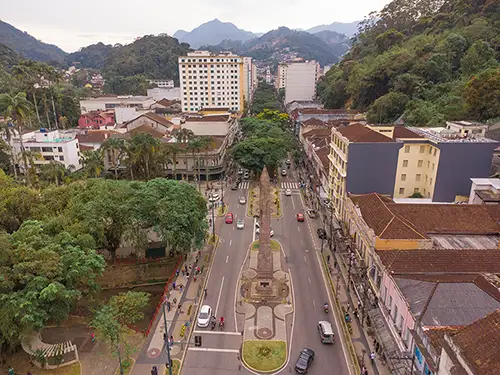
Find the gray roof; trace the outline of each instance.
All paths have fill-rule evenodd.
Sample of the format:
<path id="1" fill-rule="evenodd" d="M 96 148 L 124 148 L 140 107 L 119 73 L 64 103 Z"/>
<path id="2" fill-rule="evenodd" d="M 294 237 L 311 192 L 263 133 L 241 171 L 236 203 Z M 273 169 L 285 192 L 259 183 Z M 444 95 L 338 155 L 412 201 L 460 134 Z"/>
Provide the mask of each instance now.
<path id="1" fill-rule="evenodd" d="M 434 282 L 403 278 L 394 278 L 401 292 L 404 296 L 408 303 L 411 311 L 415 318 L 421 320 L 423 326 L 436 326 L 440 327 L 445 326 L 464 326 L 470 324 L 475 321 L 500 308 L 500 302 L 484 291 L 473 282 Z"/>

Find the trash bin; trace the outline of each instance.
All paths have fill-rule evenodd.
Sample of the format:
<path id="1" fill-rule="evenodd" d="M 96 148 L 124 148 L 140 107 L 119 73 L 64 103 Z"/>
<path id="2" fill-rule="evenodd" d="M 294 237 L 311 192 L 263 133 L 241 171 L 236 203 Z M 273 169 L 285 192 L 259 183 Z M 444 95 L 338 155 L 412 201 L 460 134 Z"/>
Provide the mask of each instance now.
<path id="1" fill-rule="evenodd" d="M 200 347 L 202 344 L 202 337 L 200 335 L 196 335 L 195 338 L 195 345 L 196 347 Z"/>

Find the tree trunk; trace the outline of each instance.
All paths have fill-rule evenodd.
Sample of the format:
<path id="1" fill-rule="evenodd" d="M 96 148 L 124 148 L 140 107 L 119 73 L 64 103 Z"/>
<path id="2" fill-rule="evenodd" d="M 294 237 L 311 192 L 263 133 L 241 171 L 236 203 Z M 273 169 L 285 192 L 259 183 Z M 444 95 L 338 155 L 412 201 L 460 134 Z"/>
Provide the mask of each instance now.
<path id="1" fill-rule="evenodd" d="M 176 181 L 177 179 L 177 171 L 176 167 L 177 163 L 177 157 L 175 154 L 173 157 L 173 177 Z"/>

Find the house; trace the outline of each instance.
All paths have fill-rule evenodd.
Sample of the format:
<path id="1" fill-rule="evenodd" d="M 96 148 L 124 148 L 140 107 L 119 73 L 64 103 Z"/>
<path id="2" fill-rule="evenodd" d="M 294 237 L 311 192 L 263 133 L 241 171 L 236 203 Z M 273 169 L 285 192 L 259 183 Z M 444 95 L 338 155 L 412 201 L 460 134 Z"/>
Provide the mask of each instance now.
<path id="1" fill-rule="evenodd" d="M 127 122 L 123 123 L 120 127 L 120 129 L 124 129 L 128 132 L 140 126 L 147 125 L 152 128 L 159 132 L 166 133 L 172 131 L 174 124 L 168 120 L 163 116 L 151 112 L 146 113 L 142 114 L 135 118 Z"/>
<path id="2" fill-rule="evenodd" d="M 76 135 L 76 138 L 79 142 L 81 151 L 90 150 L 98 150 L 101 146 L 106 140 L 114 135 L 119 134 L 117 131 L 109 130 L 86 130 Z"/>
<path id="3" fill-rule="evenodd" d="M 182 111 L 181 106 L 181 101 L 179 100 L 171 100 L 164 98 L 149 106 L 152 111 L 153 109 L 156 114 L 172 114 L 179 113 Z"/>
<path id="4" fill-rule="evenodd" d="M 329 196 L 327 194 L 329 183 L 328 177 L 329 175 L 329 161 L 328 156 L 330 152 L 330 138 L 331 130 L 327 127 L 322 128 L 310 129 L 302 137 L 302 143 L 307 159 L 307 169 L 312 173 L 313 181 L 310 174 L 308 182 L 317 190 L 319 198 L 325 199 Z"/>
<path id="5" fill-rule="evenodd" d="M 472 183 L 468 204 L 500 204 L 500 179 L 496 178 L 487 179 L 471 178 Z"/>
<path id="6" fill-rule="evenodd" d="M 101 110 L 102 111 L 112 109 L 119 107 L 125 107 L 142 109 L 146 109 L 150 107 L 155 101 L 153 98 L 145 96 L 137 96 L 127 95 L 123 96 L 109 95 L 102 96 L 93 98 L 88 98 L 80 100 L 80 106 L 82 114 L 93 111 Z"/>
<path id="7" fill-rule="evenodd" d="M 99 110 L 88 112 L 81 115 L 78 121 L 78 128 L 83 129 L 93 129 L 108 128 L 106 127 L 113 128 L 115 125 L 115 120 L 114 111 L 110 110 L 106 111 Z"/>

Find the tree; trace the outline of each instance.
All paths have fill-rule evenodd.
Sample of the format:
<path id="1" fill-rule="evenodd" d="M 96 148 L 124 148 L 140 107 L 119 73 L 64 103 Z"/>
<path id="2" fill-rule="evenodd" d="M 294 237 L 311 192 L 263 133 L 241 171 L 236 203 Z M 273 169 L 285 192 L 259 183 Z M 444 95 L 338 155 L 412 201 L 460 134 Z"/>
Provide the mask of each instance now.
<path id="1" fill-rule="evenodd" d="M 112 165 L 114 169 L 115 179 L 118 179 L 118 167 L 120 160 L 123 155 L 124 146 L 124 141 L 121 139 L 112 137 L 107 139 L 101 146 L 101 151 L 104 153 L 108 152 L 112 161 Z"/>
<path id="2" fill-rule="evenodd" d="M 77 301 L 87 294 L 95 292 L 98 286 L 97 281 L 104 271 L 105 264 L 103 258 L 95 252 L 95 249 L 87 247 L 86 234 L 75 238 L 66 232 L 53 236 L 47 234 L 42 223 L 37 221 L 25 221 L 18 231 L 10 235 L 4 233 L 0 234 L 0 246 L 2 250 L 0 258 L 0 267 L 3 276 L 0 281 L 1 292 L 0 297 L 0 344 L 13 348 L 17 346 L 23 336 L 33 331 L 41 331 L 49 320 L 61 322 L 66 319 Z"/>
<path id="3" fill-rule="evenodd" d="M 472 78 L 466 85 L 464 96 L 470 115 L 475 119 L 482 120 L 500 117 L 500 68 L 495 69 L 489 69 Z"/>
<path id="4" fill-rule="evenodd" d="M 130 140 L 129 145 L 132 156 L 132 159 L 135 165 L 144 172 L 143 174 L 146 180 L 149 180 L 151 172 L 150 164 L 155 154 L 158 151 L 160 143 L 158 139 L 154 138 L 149 134 L 140 133 L 133 136 Z"/>
<path id="5" fill-rule="evenodd" d="M 5 172 L 9 172 L 12 170 L 13 162 L 12 164 L 11 147 L 2 139 L 0 139 L 0 169 L 4 171 Z"/>
<path id="6" fill-rule="evenodd" d="M 99 178 L 104 168 L 103 158 L 101 152 L 94 150 L 87 150 L 82 152 L 80 160 L 83 165 L 83 169 L 87 175 L 95 178 Z"/>
<path id="7" fill-rule="evenodd" d="M 266 108 L 261 112 L 256 115 L 256 118 L 260 120 L 266 120 L 274 122 L 280 124 L 284 126 L 288 122 L 289 118 L 288 114 L 284 113 L 282 113 L 278 110 L 271 110 Z"/>
<path id="8" fill-rule="evenodd" d="M 12 163 L 11 164 L 14 176 L 17 178 L 17 168 L 16 166 L 17 162 L 17 158 L 15 154 L 14 150 L 12 146 L 12 139 L 16 136 L 16 132 L 14 126 L 11 122 L 7 121 L 2 121 L 0 124 L 0 134 L 4 136 L 7 142 L 6 144 L 9 152 Z"/>
<path id="9" fill-rule="evenodd" d="M 61 184 L 64 177 L 67 171 L 64 165 L 57 161 L 50 161 L 49 164 L 42 165 L 40 169 L 41 175 L 47 181 L 55 183 L 57 187 Z"/>
<path id="10" fill-rule="evenodd" d="M 379 52 L 384 52 L 389 49 L 393 46 L 400 43 L 404 38 L 404 34 L 398 31 L 392 28 L 380 34 L 376 37 L 375 42 L 377 46 Z"/>
<path id="11" fill-rule="evenodd" d="M 409 100 L 408 96 L 404 94 L 397 92 L 393 91 L 383 96 L 376 100 L 369 110 L 367 116 L 367 120 L 371 123 L 378 123 L 382 124 L 387 123 L 391 123 L 395 121 L 403 114 L 406 105 Z"/>
<path id="12" fill-rule="evenodd" d="M 498 65 L 498 64 L 495 58 L 495 51 L 490 47 L 489 43 L 479 40 L 472 44 L 472 46 L 468 49 L 463 57 L 460 62 L 462 72 L 469 76 L 473 74 L 477 73 L 489 68 L 492 68 Z"/>
<path id="13" fill-rule="evenodd" d="M 180 152 L 181 151 L 178 143 L 176 142 L 172 142 L 174 143 L 163 144 L 163 147 L 165 151 L 166 155 L 168 155 L 170 160 L 172 164 L 173 173 L 173 177 L 176 181 L 177 179 L 177 157 Z"/>
<path id="14" fill-rule="evenodd" d="M 269 171 L 273 171 L 279 162 L 286 157 L 288 149 L 285 141 L 273 138 L 255 138 L 242 141 L 235 145 L 231 151 L 234 158 L 240 165 L 253 171 L 260 172 L 266 165 Z"/>
<path id="15" fill-rule="evenodd" d="M 192 130 L 186 128 L 182 128 L 172 132 L 178 143 L 184 144 L 184 150 L 183 151 L 185 159 L 185 165 L 186 172 L 185 174 L 187 180 L 188 178 L 188 156 L 189 148 L 188 144 L 190 140 L 194 138 L 194 134 Z"/>

